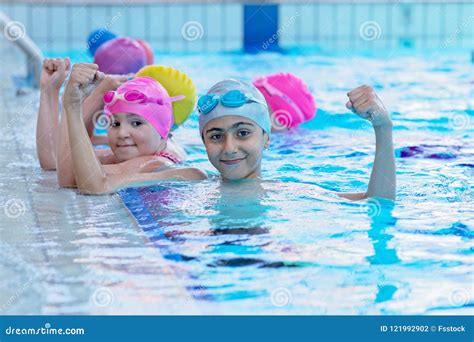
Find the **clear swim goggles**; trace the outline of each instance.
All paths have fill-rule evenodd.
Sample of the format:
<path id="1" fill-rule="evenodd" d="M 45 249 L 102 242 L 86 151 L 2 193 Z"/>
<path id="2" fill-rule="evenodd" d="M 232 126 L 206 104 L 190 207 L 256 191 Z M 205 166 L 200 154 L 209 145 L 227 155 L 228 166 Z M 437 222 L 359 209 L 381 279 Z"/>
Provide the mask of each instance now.
<path id="1" fill-rule="evenodd" d="M 197 106 L 200 113 L 204 114 L 204 115 L 209 113 L 216 107 L 219 102 L 225 107 L 232 107 L 230 108 L 240 107 L 248 103 L 259 103 L 267 107 L 266 103 L 265 103 L 247 95 L 239 90 L 231 90 L 222 95 L 212 94 L 203 95 L 199 98 Z"/>

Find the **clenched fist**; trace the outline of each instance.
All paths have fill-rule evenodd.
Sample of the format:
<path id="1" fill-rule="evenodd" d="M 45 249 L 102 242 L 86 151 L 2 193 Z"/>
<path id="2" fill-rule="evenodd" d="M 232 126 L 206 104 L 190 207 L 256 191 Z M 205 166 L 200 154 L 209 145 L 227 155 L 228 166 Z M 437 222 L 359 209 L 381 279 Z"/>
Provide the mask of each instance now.
<path id="1" fill-rule="evenodd" d="M 64 106 L 68 107 L 82 104 L 83 99 L 89 95 L 105 77 L 105 74 L 99 71 L 97 64 L 78 63 L 73 66 L 69 80 L 64 93 Z"/>
<path id="2" fill-rule="evenodd" d="M 70 62 L 69 58 L 53 58 L 49 59 L 45 59 L 42 66 L 42 70 L 41 74 L 40 83 L 41 88 L 46 90 L 47 88 L 58 91 L 62 85 L 70 69 Z"/>
<path id="3" fill-rule="evenodd" d="M 349 100 L 346 104 L 346 107 L 362 118 L 372 122 L 374 127 L 380 127 L 392 125 L 391 119 L 388 112 L 372 87 L 363 84 L 362 86 L 358 87 L 347 93 Z"/>

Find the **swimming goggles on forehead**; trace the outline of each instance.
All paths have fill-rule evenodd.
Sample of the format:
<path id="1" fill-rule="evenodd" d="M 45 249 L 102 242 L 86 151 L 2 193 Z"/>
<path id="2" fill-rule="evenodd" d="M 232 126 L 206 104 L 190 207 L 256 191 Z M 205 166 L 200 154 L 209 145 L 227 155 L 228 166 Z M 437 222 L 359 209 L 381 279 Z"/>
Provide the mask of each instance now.
<path id="1" fill-rule="evenodd" d="M 225 107 L 229 107 L 233 108 L 240 107 L 248 103 L 259 103 L 267 106 L 266 104 L 254 98 L 247 95 L 239 90 L 231 90 L 222 95 L 212 94 L 203 95 L 199 98 L 197 106 L 200 113 L 204 114 L 204 115 L 209 113 L 217 106 L 219 102 Z"/>
<path id="2" fill-rule="evenodd" d="M 159 105 L 163 105 L 163 104 L 181 100 L 185 98 L 184 94 L 172 97 L 162 98 L 155 98 L 149 97 L 140 91 L 138 90 L 130 90 L 123 93 L 119 93 L 116 91 L 110 91 L 106 92 L 103 98 L 105 104 L 110 106 L 114 104 L 119 100 L 124 101 L 130 103 L 155 103 Z"/>

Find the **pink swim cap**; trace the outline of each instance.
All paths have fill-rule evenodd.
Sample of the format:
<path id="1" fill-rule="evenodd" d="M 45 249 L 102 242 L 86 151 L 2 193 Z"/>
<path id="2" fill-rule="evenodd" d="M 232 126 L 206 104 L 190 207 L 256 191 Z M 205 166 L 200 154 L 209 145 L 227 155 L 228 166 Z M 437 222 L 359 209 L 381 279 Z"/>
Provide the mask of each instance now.
<path id="1" fill-rule="evenodd" d="M 290 128 L 295 127 L 304 122 L 308 121 L 313 118 L 316 114 L 317 107 L 314 99 L 308 88 L 301 79 L 290 73 L 279 73 L 271 75 L 256 78 L 253 83 L 264 96 L 272 114 L 272 125 L 274 129 Z"/>
<path id="2" fill-rule="evenodd" d="M 119 113 L 129 113 L 137 115 L 147 120 L 156 130 L 163 139 L 167 141 L 169 132 L 174 122 L 172 102 L 180 100 L 185 96 L 179 96 L 171 97 L 163 86 L 155 80 L 149 77 L 139 77 L 128 81 L 120 86 L 116 91 L 109 91 L 104 96 L 104 112 L 109 116 Z"/>
<path id="3" fill-rule="evenodd" d="M 134 39 L 124 37 L 120 37 L 107 41 L 98 48 L 94 56 L 94 63 L 99 66 L 99 70 L 107 74 L 113 74 L 122 75 L 131 73 L 135 73 L 147 64 L 147 57 L 146 52 L 140 44 Z"/>

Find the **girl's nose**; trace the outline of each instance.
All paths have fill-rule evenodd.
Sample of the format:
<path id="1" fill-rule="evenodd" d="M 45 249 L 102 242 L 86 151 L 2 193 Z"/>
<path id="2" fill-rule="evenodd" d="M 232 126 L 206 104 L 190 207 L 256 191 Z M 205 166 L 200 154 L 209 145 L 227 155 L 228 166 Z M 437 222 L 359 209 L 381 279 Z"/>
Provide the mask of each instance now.
<path id="1" fill-rule="evenodd" d="M 121 124 L 119 128 L 118 136 L 121 138 L 125 138 L 130 136 L 129 128 L 125 124 Z"/>
<path id="2" fill-rule="evenodd" d="M 237 152 L 238 148 L 238 142 L 230 135 L 228 136 L 226 136 L 224 143 L 224 153 L 229 155 L 234 154 Z"/>

